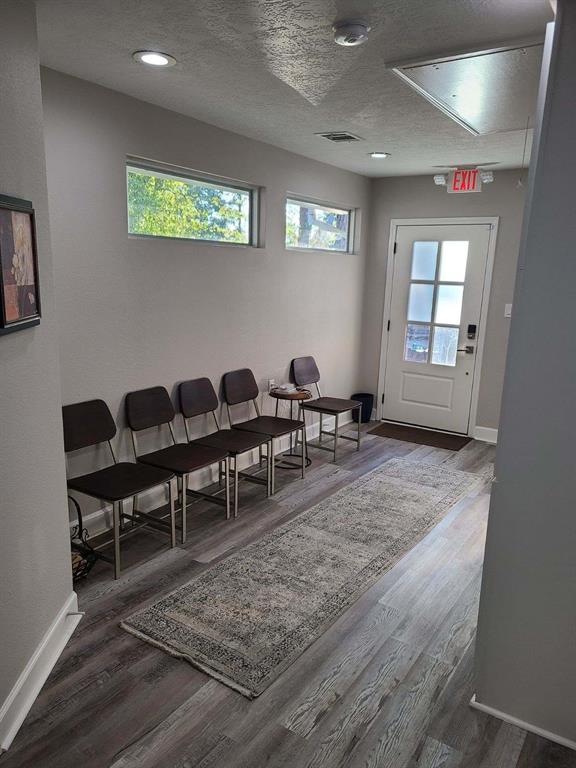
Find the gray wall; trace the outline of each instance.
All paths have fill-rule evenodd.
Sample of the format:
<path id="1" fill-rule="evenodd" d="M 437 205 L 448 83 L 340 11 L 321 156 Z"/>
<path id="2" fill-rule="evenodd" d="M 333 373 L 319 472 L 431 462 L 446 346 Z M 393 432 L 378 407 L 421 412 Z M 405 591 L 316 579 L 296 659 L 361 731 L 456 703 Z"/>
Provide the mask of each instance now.
<path id="1" fill-rule="evenodd" d="M 573 146 L 576 133 L 576 3 L 560 3 L 540 142 L 533 166 L 533 178 L 527 210 L 516 299 L 516 313 L 512 321 L 494 486 L 490 510 L 477 643 L 477 701 L 576 743 L 576 525 L 574 483 L 574 436 L 576 420 L 576 338 L 573 331 L 576 294 L 576 209 L 572 180 L 576 172 L 576 157 Z"/>
<path id="2" fill-rule="evenodd" d="M 26 1 L 0 0 L 0 193 L 32 200 L 36 207 L 43 316 L 40 326 L 0 337 L 0 591 L 1 654 L 0 659 L 0 707 L 45 633 L 72 592 L 67 525 L 67 508 L 61 423 L 59 377 L 47 204 L 40 82 L 37 52 L 34 2 Z"/>
<path id="3" fill-rule="evenodd" d="M 370 391 L 376 392 L 378 379 L 390 220 L 394 218 L 419 218 L 481 216 L 499 216 L 500 220 L 488 316 L 479 398 L 477 425 L 498 429 L 501 394 L 510 319 L 504 318 L 504 304 L 512 302 L 524 201 L 524 188 L 518 188 L 518 179 L 526 175 L 519 170 L 496 172 L 494 183 L 484 186 L 481 193 L 462 195 L 448 194 L 445 188 L 434 186 L 431 176 L 419 177 L 387 178 L 372 181 L 371 238 L 372 245 L 367 264 L 364 312 L 364 349 L 362 373 L 362 384 Z"/>
<path id="4" fill-rule="evenodd" d="M 285 382 L 291 357 L 310 353 L 317 358 L 327 391 L 348 397 L 358 384 L 363 285 L 370 183 L 366 178 L 280 150 L 48 69 L 43 74 L 49 193 L 55 262 L 63 399 L 67 403 L 98 396 L 107 400 L 115 416 L 122 416 L 122 399 L 126 391 L 159 384 L 172 388 L 174 382 L 207 374 L 217 385 L 224 371 L 249 365 L 264 389 L 270 376 Z M 125 160 L 128 154 L 235 178 L 265 187 L 263 220 L 265 247 L 259 249 L 161 239 L 131 238 L 127 236 Z M 286 192 L 359 208 L 360 246 L 356 254 L 286 251 L 283 245 L 283 211 Z M 129 456 L 126 435 L 121 449 Z M 273 402 L 266 396 L 266 407 L 270 411 Z"/>

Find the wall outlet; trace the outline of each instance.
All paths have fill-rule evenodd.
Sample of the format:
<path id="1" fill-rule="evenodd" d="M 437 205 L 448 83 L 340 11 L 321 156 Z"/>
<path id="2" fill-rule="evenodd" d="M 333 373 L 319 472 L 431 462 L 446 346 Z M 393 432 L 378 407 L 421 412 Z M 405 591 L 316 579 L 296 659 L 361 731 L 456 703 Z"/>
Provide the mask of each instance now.
<path id="1" fill-rule="evenodd" d="M 268 382 L 268 392 L 269 392 L 276 387 L 276 383 L 275 379 L 269 379 Z"/>
<path id="2" fill-rule="evenodd" d="M 506 305 L 505 303 L 505 310 L 504 314 L 505 318 L 510 318 L 512 314 L 512 309 L 513 305 L 511 303 L 507 303 Z"/>

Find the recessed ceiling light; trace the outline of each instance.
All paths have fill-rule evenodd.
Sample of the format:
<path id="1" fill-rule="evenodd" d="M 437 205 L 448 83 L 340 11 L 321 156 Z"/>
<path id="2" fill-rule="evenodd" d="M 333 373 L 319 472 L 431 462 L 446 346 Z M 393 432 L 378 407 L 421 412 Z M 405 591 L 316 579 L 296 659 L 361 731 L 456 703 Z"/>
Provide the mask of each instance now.
<path id="1" fill-rule="evenodd" d="M 175 58 L 168 54 L 156 51 L 141 50 L 133 53 L 133 57 L 137 62 L 151 66 L 158 67 L 169 67 L 173 66 L 177 63 Z"/>
<path id="2" fill-rule="evenodd" d="M 374 151 L 369 153 L 369 156 L 374 159 L 383 159 L 389 157 L 389 153 L 381 151 Z"/>

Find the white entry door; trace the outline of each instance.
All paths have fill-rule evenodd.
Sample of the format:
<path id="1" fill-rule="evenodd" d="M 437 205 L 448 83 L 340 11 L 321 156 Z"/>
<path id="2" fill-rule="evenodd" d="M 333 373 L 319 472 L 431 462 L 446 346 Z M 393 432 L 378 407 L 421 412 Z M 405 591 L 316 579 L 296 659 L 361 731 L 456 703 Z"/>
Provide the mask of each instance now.
<path id="1" fill-rule="evenodd" d="M 393 256 L 392 285 L 389 307 L 389 319 L 385 321 L 384 331 L 388 336 L 382 417 L 387 420 L 464 434 L 468 432 L 486 268 L 492 224 L 440 224 L 436 225 L 399 225 L 396 229 L 396 243 Z"/>

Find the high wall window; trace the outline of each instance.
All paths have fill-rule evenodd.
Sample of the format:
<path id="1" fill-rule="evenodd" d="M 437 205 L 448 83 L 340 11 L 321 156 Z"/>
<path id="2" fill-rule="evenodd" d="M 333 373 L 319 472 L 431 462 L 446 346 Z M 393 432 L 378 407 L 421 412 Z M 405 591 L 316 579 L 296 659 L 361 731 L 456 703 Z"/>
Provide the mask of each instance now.
<path id="1" fill-rule="evenodd" d="M 286 202 L 286 227 L 285 242 L 287 248 L 296 248 L 315 249 L 344 252 L 352 251 L 353 239 L 353 211 L 289 198 Z"/>
<path id="2" fill-rule="evenodd" d="M 222 184 L 211 180 L 177 175 L 160 170 L 143 167 L 127 163 L 128 227 L 129 234 L 249 245 L 254 243 L 254 213 L 256 192 L 253 188 Z"/>

